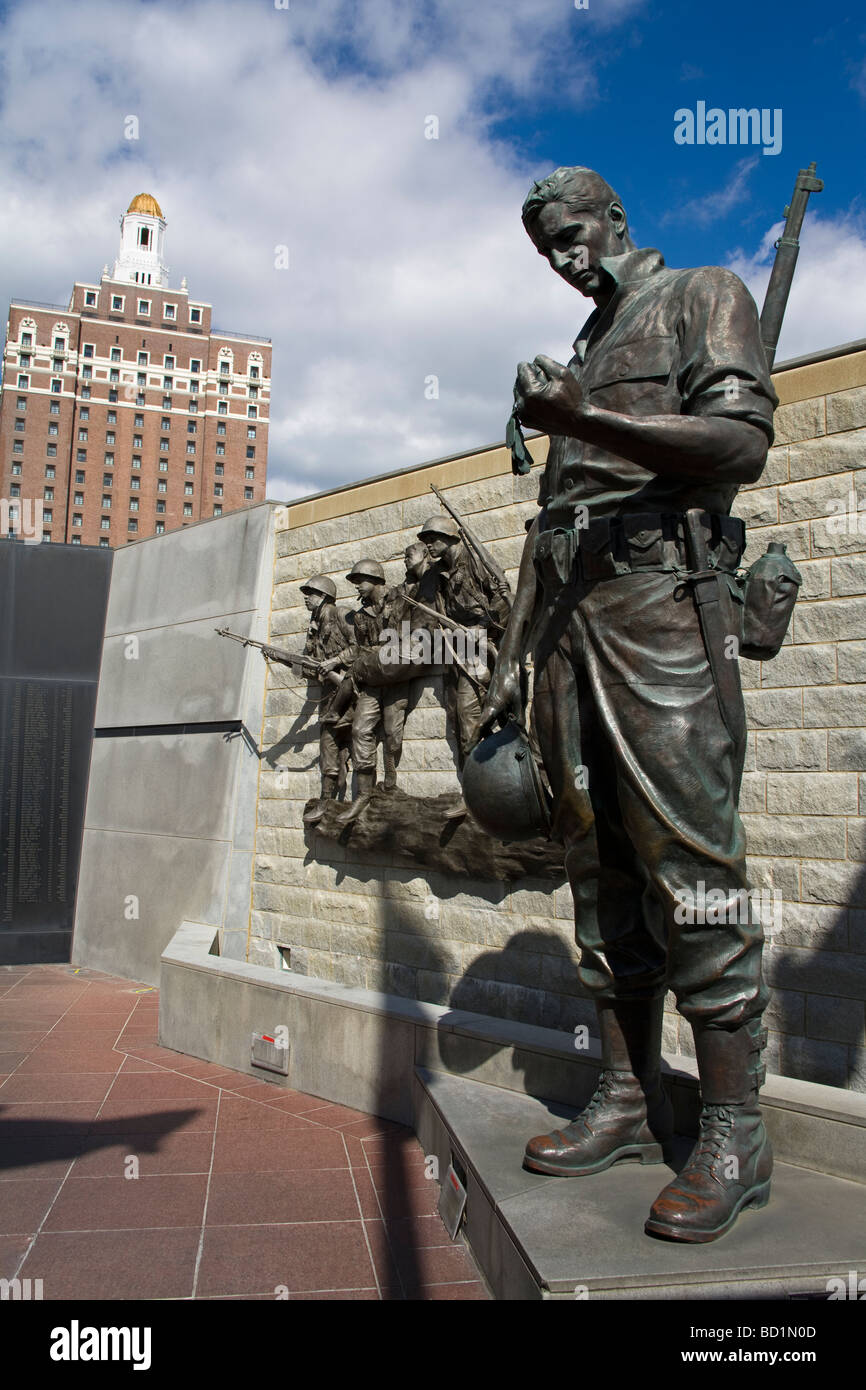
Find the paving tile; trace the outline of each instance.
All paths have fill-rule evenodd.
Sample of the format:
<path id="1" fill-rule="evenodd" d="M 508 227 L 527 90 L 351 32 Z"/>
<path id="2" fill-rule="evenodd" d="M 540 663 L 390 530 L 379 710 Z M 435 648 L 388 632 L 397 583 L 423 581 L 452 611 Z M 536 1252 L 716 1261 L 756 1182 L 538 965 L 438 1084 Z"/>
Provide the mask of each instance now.
<path id="1" fill-rule="evenodd" d="M 127 1073 L 125 1068 L 123 1073 L 117 1077 L 112 1087 L 111 1094 L 112 1101 L 175 1098 L 213 1099 L 213 1089 L 203 1085 L 198 1081 L 166 1071 L 159 1071 L 152 1073 Z"/>
<path id="2" fill-rule="evenodd" d="M 0 1102 L 27 1101 L 101 1101 L 112 1084 L 113 1077 L 105 1072 L 92 1074 L 82 1071 L 62 1074 L 35 1072 L 20 1072 L 8 1078 L 0 1088 Z"/>
<path id="3" fill-rule="evenodd" d="M 96 1102 L 17 1102 L 9 1104 L 0 1103 L 0 1128 L 5 1138 L 46 1137 L 54 1135 L 78 1135 L 86 1133 L 95 1120 L 99 1108 Z"/>
<path id="4" fill-rule="evenodd" d="M 222 1130 L 247 1130 L 259 1133 L 270 1133 L 313 1132 L 315 1128 L 305 1118 L 256 1101 L 249 1101 L 231 1094 L 222 1093 L 220 1107 L 220 1126 Z"/>
<path id="5" fill-rule="evenodd" d="M 375 1284 L 361 1221 L 353 1222 L 317 1222 L 298 1225 L 206 1227 L 197 1293 L 205 1294 L 233 1294 L 249 1290 L 286 1286 L 290 1292 L 368 1288 Z"/>
<path id="6" fill-rule="evenodd" d="M 418 1301 L 491 1301 L 491 1297 L 481 1281 L 468 1281 L 464 1283 L 451 1283 L 427 1285 L 422 1286 L 419 1290 L 409 1296 Z"/>
<path id="7" fill-rule="evenodd" d="M 217 1099 L 188 1099 L 106 1101 L 100 1109 L 99 1116 L 89 1132 L 97 1134 L 147 1133 L 157 1131 L 213 1131 L 216 1120 Z"/>
<path id="8" fill-rule="evenodd" d="M 378 1290 L 374 1288 L 351 1290 L 339 1290 L 304 1292 L 295 1292 L 291 1294 L 290 1301 L 379 1301 L 380 1296 Z"/>
<path id="9" fill-rule="evenodd" d="M 45 1224 L 45 1231 L 95 1230 L 189 1226 L 200 1227 L 204 1208 L 206 1185 L 205 1174 L 191 1175 L 164 1175 L 134 1178 L 114 1177 L 71 1177 L 67 1179 Z"/>
<path id="10" fill-rule="evenodd" d="M 358 1201 L 362 1217 L 378 1219 L 382 1214 L 377 1194 L 370 1174 L 367 1170 L 359 1168 L 352 1168 L 352 1173 L 358 1197 Z"/>
<path id="11" fill-rule="evenodd" d="M 46 1034 L 41 1030 L 26 1029 L 14 1030 L 4 1026 L 0 1028 L 0 1051 L 29 1051 L 40 1043 Z"/>
<path id="12" fill-rule="evenodd" d="M 142 1178 L 165 1173 L 206 1174 L 209 1170 L 213 1144 L 213 1134 L 207 1131 L 195 1132 L 180 1131 L 169 1133 L 156 1132 L 84 1137 L 80 1142 L 81 1146 L 73 1171 L 73 1176 L 124 1176 L 129 1155 L 138 1158 L 138 1170 Z"/>
<path id="13" fill-rule="evenodd" d="M 54 1045 L 48 1047 L 43 1045 L 31 1052 L 18 1069 L 19 1074 L 42 1072 L 47 1073 L 91 1072 L 114 1073 L 119 1069 L 123 1059 L 121 1055 L 106 1047 L 77 1046 L 73 1048 L 65 1048 Z"/>
<path id="14" fill-rule="evenodd" d="M 0 1278 L 10 1279 L 15 1277 L 17 1269 L 26 1253 L 32 1237 L 24 1234 L 16 1235 L 0 1235 Z"/>
<path id="15" fill-rule="evenodd" d="M 297 1171 L 285 1173 L 268 1172 L 251 1174 L 214 1173 L 211 1184 L 207 1215 L 207 1225 L 260 1224 L 295 1222 L 353 1220 L 359 1218 L 359 1207 L 350 1171 L 346 1169 L 341 1171 Z"/>
<path id="16" fill-rule="evenodd" d="M 0 1050 L 0 1073 L 7 1076 L 17 1069 L 21 1062 L 25 1060 L 30 1049 L 26 1051 L 21 1051 L 17 1052 Z"/>
<path id="17" fill-rule="evenodd" d="M 43 1279 L 45 1300 L 140 1300 L 186 1298 L 191 1296 L 200 1232 L 195 1228 L 139 1231 L 122 1230 L 40 1234 L 20 1271 L 21 1277 L 39 1277 Z"/>
<path id="18" fill-rule="evenodd" d="M 294 1130 L 287 1133 L 271 1131 L 249 1133 L 241 1130 L 224 1130 L 221 1125 L 217 1132 L 213 1165 L 213 1173 L 243 1173 L 280 1172 L 301 1169 L 348 1169 L 345 1151 L 338 1135 L 333 1131 L 301 1132 Z"/>
<path id="19" fill-rule="evenodd" d="M 13 1179 L 0 1183 L 0 1230 L 3 1234 L 36 1233 L 60 1187 L 62 1178 L 56 1177 L 49 1179 Z"/>

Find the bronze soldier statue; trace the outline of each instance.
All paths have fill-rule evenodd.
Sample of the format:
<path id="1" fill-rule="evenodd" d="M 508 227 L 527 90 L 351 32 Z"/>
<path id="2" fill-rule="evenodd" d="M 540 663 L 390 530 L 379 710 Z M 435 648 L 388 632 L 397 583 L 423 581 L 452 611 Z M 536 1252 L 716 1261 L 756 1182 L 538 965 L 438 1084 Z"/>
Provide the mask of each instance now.
<path id="1" fill-rule="evenodd" d="M 321 795 L 303 817 L 305 824 L 317 824 L 323 817 L 327 801 L 336 798 L 345 785 L 353 715 L 354 693 L 348 675 L 342 686 L 328 685 L 319 707 Z M 336 586 L 328 576 L 314 575 L 300 587 L 306 606 L 311 615 L 303 654 L 322 664 L 324 673 L 347 663 L 351 646 L 351 634 L 342 614 L 336 605 Z"/>
<path id="2" fill-rule="evenodd" d="M 417 540 L 404 550 L 405 580 L 386 592 L 383 632 L 387 629 L 394 633 L 400 647 L 404 633 L 429 627 L 429 621 L 406 600 L 435 596 L 435 575 L 430 575 L 430 559 L 425 545 Z M 397 785 L 397 769 L 401 759 L 406 716 L 408 711 L 411 678 L 424 672 L 417 662 L 409 666 L 405 679 L 382 689 L 383 757 L 383 791 L 393 791 Z M 411 661 L 411 653 L 403 653 Z"/>
<path id="3" fill-rule="evenodd" d="M 523 222 L 538 251 L 568 284 L 595 302 L 567 368 L 544 356 L 519 365 L 514 408 L 520 422 L 551 435 L 537 518 L 527 536 L 515 602 L 483 711 L 482 728 L 524 709 L 523 659 L 534 657 L 534 714 L 543 761 L 553 794 L 553 835 L 562 840 L 574 902 L 581 980 L 596 996 L 603 1067 L 593 1099 L 571 1125 L 528 1142 L 525 1163 L 534 1171 L 569 1176 L 598 1172 L 624 1156 L 660 1163 L 671 1137 L 672 1115 L 660 1077 L 662 1010 L 666 987 L 693 1028 L 702 1095 L 700 1134 L 688 1164 L 655 1201 L 645 1230 L 676 1240 L 702 1242 L 724 1235 L 745 1207 L 766 1204 L 773 1160 L 758 1106 L 767 990 L 762 978 L 762 928 L 747 900 L 744 830 L 737 809 L 747 731 L 737 663 L 704 639 L 714 626 L 694 600 L 711 577 L 716 629 L 738 636 L 742 623 L 739 589 L 733 577 L 745 545 L 744 526 L 729 513 L 739 485 L 759 479 L 773 435 L 774 395 L 762 346 L 755 303 L 738 277 L 724 268 L 669 269 L 656 249 L 635 249 L 620 199 L 599 174 L 581 167 L 558 170 L 532 188 L 523 207 Z M 702 883 L 723 892 L 733 909 L 711 924 L 681 909 Z"/>
<path id="4" fill-rule="evenodd" d="M 495 656 L 495 639 L 504 630 L 510 610 L 510 597 L 506 585 L 495 577 L 461 536 L 460 525 L 449 515 L 437 515 L 429 518 L 418 533 L 419 539 L 425 543 L 438 579 L 438 608 L 474 638 L 479 650 L 490 654 L 491 662 Z M 446 686 L 446 706 L 456 728 L 460 767 L 478 738 L 482 701 L 478 691 L 478 678 L 485 687 L 489 679 L 489 669 L 485 660 L 472 669 L 475 680 L 456 664 L 449 665 Z"/>

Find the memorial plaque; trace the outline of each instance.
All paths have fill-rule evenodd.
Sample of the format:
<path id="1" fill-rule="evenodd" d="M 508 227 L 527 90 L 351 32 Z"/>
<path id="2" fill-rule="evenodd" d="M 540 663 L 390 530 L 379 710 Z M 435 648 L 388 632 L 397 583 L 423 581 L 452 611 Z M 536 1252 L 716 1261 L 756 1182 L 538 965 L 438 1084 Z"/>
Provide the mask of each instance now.
<path id="1" fill-rule="evenodd" d="M 8 541 L 0 543 L 0 872 L 0 964 L 69 958 L 101 649 L 111 564 L 111 551 L 80 547 L 29 545 Z"/>

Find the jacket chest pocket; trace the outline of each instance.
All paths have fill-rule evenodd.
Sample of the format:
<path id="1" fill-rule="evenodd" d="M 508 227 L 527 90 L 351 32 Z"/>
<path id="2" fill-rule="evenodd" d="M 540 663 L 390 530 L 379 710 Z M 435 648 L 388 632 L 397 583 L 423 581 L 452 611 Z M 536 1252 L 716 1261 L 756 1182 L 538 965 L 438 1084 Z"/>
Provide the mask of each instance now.
<path id="1" fill-rule="evenodd" d="M 655 393 L 668 382 L 674 363 L 676 351 L 676 338 L 672 335 L 661 335 L 624 342 L 604 354 L 598 360 L 586 365 L 584 381 L 592 393 L 620 388 L 626 399 L 648 391 Z"/>

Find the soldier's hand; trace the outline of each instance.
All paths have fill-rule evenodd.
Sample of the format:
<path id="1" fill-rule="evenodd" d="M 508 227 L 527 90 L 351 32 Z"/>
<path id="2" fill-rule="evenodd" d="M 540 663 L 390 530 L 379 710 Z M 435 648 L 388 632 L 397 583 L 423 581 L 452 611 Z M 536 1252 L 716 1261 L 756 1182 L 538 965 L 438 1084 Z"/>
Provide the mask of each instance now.
<path id="1" fill-rule="evenodd" d="M 320 665 L 320 669 L 323 673 L 327 673 L 335 669 L 341 665 L 341 657 L 334 657 L 329 659 L 322 661 Z"/>
<path id="2" fill-rule="evenodd" d="M 518 720 L 522 720 L 524 711 L 521 674 L 519 662 L 504 660 L 500 657 L 497 661 L 479 721 L 479 732 L 482 737 L 492 730 L 493 724 L 512 713 Z"/>
<path id="3" fill-rule="evenodd" d="M 585 409 L 585 394 L 579 381 L 567 367 L 544 355 L 538 355 L 532 363 L 524 362 L 519 363 L 515 388 L 515 404 L 521 424 L 549 433 L 569 435 Z"/>

